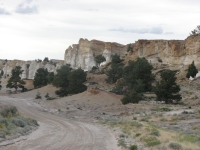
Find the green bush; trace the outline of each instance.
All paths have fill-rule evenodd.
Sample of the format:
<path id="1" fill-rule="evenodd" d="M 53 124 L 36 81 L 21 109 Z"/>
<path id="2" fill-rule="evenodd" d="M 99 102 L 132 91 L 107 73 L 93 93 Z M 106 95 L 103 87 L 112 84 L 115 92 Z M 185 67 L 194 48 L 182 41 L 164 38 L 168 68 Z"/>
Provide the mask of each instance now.
<path id="1" fill-rule="evenodd" d="M 25 127 L 27 124 L 25 121 L 20 118 L 12 118 L 11 122 L 18 127 Z"/>
<path id="2" fill-rule="evenodd" d="M 138 133 L 134 136 L 138 137 L 142 134 Z"/>
<path id="3" fill-rule="evenodd" d="M 127 148 L 127 146 L 124 139 L 119 139 L 118 142 L 118 146 L 120 146 L 124 148 Z"/>
<path id="4" fill-rule="evenodd" d="M 86 72 L 85 72 L 80 68 L 72 71 L 72 69 L 69 64 L 62 66 L 61 68 L 57 70 L 57 74 L 54 76 L 53 85 L 57 87 L 60 87 L 60 89 L 56 91 L 56 94 L 60 96 L 61 97 L 66 96 L 70 94 L 75 94 L 80 93 L 86 90 L 87 90 L 87 86 L 86 86 L 83 84 L 86 80 L 86 76 L 87 76 Z"/>
<path id="5" fill-rule="evenodd" d="M 23 69 L 22 71 L 20 66 L 16 66 L 13 70 L 12 68 L 12 74 L 8 81 L 7 85 L 6 86 L 6 87 L 12 89 L 10 88 L 14 88 L 15 89 L 15 93 L 16 92 L 18 88 L 22 88 L 23 90 L 24 86 L 23 86 L 25 83 L 26 82 L 22 80 L 21 77 L 20 77 L 24 70 Z"/>
<path id="6" fill-rule="evenodd" d="M 91 73 L 95 73 L 97 71 L 98 67 L 94 66 L 93 66 L 90 72 Z"/>
<path id="7" fill-rule="evenodd" d="M 5 108 L 0 111 L 0 115 L 4 117 L 12 117 L 17 115 L 17 108 L 14 106 L 9 106 L 11 107 L 7 107 Z"/>
<path id="8" fill-rule="evenodd" d="M 38 91 L 36 95 L 35 99 L 41 99 L 42 98 L 40 92 Z"/>
<path id="9" fill-rule="evenodd" d="M 158 145 L 162 143 L 155 137 L 153 136 L 146 136 L 141 138 L 142 141 L 146 142 L 146 143 L 148 147 Z"/>
<path id="10" fill-rule="evenodd" d="M 5 124 L 3 125 L 8 126 L 8 122 L 7 119 L 3 118 L 0 118 L 0 124 Z"/>
<path id="11" fill-rule="evenodd" d="M 99 67 L 100 63 L 101 63 L 107 60 L 105 58 L 104 56 L 100 54 L 101 55 L 97 55 L 95 58 L 95 60 Z"/>
<path id="12" fill-rule="evenodd" d="M 142 98 L 143 94 L 141 93 L 137 93 L 137 92 L 133 90 L 128 92 L 127 92 L 121 100 L 122 104 L 134 103 L 138 103 L 141 99 L 142 101 Z"/>
<path id="13" fill-rule="evenodd" d="M 134 121 L 130 123 L 131 126 L 140 127 L 144 126 L 142 124 L 135 121 Z"/>
<path id="14" fill-rule="evenodd" d="M 161 78 L 162 78 L 160 82 L 157 82 L 156 87 L 155 86 L 154 91 L 157 96 L 157 101 L 165 101 L 166 104 L 173 103 L 173 101 L 176 101 L 177 104 L 182 98 L 180 94 L 179 95 L 180 87 L 181 86 L 177 85 L 176 80 L 177 79 L 175 75 L 176 75 L 176 71 L 168 70 L 166 70 L 161 73 Z"/>
<path id="15" fill-rule="evenodd" d="M 156 136 L 160 136 L 160 135 L 159 131 L 154 131 L 149 134 Z"/>
<path id="16" fill-rule="evenodd" d="M 142 118 L 141 119 L 140 121 L 148 122 L 149 120 L 150 118 L 151 120 L 151 116 L 146 116 Z"/>
<path id="17" fill-rule="evenodd" d="M 48 98 L 49 98 L 49 93 L 48 93 L 43 97 Z"/>
<path id="18" fill-rule="evenodd" d="M 190 78 L 190 76 L 194 78 L 198 72 L 198 71 L 195 65 L 194 66 L 194 62 L 193 60 L 192 64 L 189 65 L 188 69 L 188 73 L 186 75 L 187 78 Z"/>
<path id="19" fill-rule="evenodd" d="M 130 150 L 138 150 L 138 149 L 137 145 L 131 145 L 129 149 Z"/>
<path id="20" fill-rule="evenodd" d="M 46 86 L 48 82 L 48 81 L 47 77 L 49 73 L 48 74 L 48 70 L 43 68 L 40 68 L 36 71 L 33 82 L 34 86 L 34 88 L 39 88 L 43 86 Z"/>
<path id="21" fill-rule="evenodd" d="M 32 130 L 32 127 L 39 126 L 36 120 L 32 119 L 29 119 L 19 116 L 18 112 L 16 107 L 12 106 L 8 107 L 7 107 L 1 110 L 0 121 L 0 138 L 6 138 L 6 135 L 12 135 L 19 134 L 23 135 Z"/>
<path id="22" fill-rule="evenodd" d="M 182 146 L 178 143 L 170 143 L 169 146 L 169 148 L 176 150 L 182 150 Z"/>
<path id="23" fill-rule="evenodd" d="M 36 120 L 32 119 L 28 119 L 27 123 L 28 121 L 28 125 L 35 126 L 39 126 L 38 122 Z"/>

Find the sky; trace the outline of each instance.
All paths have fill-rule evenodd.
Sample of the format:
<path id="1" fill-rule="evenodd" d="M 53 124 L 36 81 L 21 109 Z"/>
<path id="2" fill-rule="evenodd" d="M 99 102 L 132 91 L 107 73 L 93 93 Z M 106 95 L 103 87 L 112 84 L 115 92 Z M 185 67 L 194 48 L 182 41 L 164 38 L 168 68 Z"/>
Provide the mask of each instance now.
<path id="1" fill-rule="evenodd" d="M 64 59 L 65 50 L 72 44 L 77 44 L 80 38 L 86 38 L 89 40 L 95 39 L 107 42 L 116 42 L 122 44 L 134 43 L 136 41 L 140 39 L 164 39 L 168 40 L 175 39 L 182 40 L 186 39 L 190 32 L 198 25 L 200 25 L 199 18 L 200 20 L 200 0 L 134 0 L 0 0 L 0 59 L 6 59 L 10 60 L 14 59 L 27 60 L 44 59 L 44 57 L 48 57 L 50 59 Z"/>

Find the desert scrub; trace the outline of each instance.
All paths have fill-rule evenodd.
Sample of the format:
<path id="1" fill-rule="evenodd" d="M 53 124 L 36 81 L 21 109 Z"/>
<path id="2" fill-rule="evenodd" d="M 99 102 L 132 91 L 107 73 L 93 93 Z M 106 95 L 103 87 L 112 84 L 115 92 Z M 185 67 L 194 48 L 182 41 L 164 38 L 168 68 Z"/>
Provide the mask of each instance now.
<path id="1" fill-rule="evenodd" d="M 152 136 L 144 136 L 146 137 L 142 137 L 140 140 L 145 142 L 146 143 L 148 147 L 155 146 L 161 144 L 161 143 L 156 137 Z"/>
<path id="2" fill-rule="evenodd" d="M 133 120 L 137 120 L 137 117 L 133 117 Z"/>
<path id="3" fill-rule="evenodd" d="M 154 111 L 159 112 L 157 111 L 166 112 L 171 111 L 171 109 L 167 107 L 160 107 L 162 108 L 158 107 L 153 108 L 150 110 Z"/>
<path id="4" fill-rule="evenodd" d="M 38 91 L 36 95 L 35 99 L 41 99 L 42 97 L 41 98 L 41 93 Z"/>
<path id="5" fill-rule="evenodd" d="M 127 146 L 125 140 L 122 138 L 121 137 L 118 141 L 118 146 L 122 147 L 123 148 L 127 148 Z"/>
<path id="6" fill-rule="evenodd" d="M 19 134 L 23 135 L 29 132 L 37 126 L 39 126 L 38 125 L 37 121 L 29 118 L 25 118 L 19 115 L 19 114 L 16 107 L 12 106 L 8 106 L 10 107 L 6 107 L 2 109 L 1 108 L 0 115 L 0 138 L 6 138 L 6 136 L 11 135 Z"/>
<path id="7" fill-rule="evenodd" d="M 199 146 L 200 146 L 200 136 L 192 135 L 190 135 L 180 134 L 177 138 L 179 142 L 185 143 L 189 143 L 196 144 Z"/>
<path id="8" fill-rule="evenodd" d="M 136 133 L 135 136 L 137 137 L 141 136 L 141 133 Z"/>
<path id="9" fill-rule="evenodd" d="M 151 117 L 150 116 L 146 116 L 142 118 L 141 117 L 140 121 L 148 122 L 150 118 L 151 120 Z"/>
<path id="10" fill-rule="evenodd" d="M 10 118 L 8 117 L 13 117 L 17 115 L 17 108 L 14 106 L 11 106 L 7 107 L 3 109 L 0 111 L 0 115 L 3 117 Z"/>
<path id="11" fill-rule="evenodd" d="M 57 98 L 53 97 L 50 97 L 50 95 L 47 99 L 46 97 L 46 100 L 53 100 Z"/>
<path id="12" fill-rule="evenodd" d="M 131 145 L 129 148 L 129 150 L 138 150 L 138 149 L 137 145 Z"/>
<path id="13" fill-rule="evenodd" d="M 182 146 L 178 143 L 170 143 L 168 147 L 171 149 L 176 150 L 182 150 Z"/>
<path id="14" fill-rule="evenodd" d="M 134 121 L 129 123 L 131 124 L 130 125 L 135 127 L 139 127 L 138 128 L 143 126 L 141 123 Z"/>
<path id="15" fill-rule="evenodd" d="M 150 135 L 159 136 L 160 136 L 160 134 L 158 130 L 153 130 L 150 134 Z"/>
<path id="16" fill-rule="evenodd" d="M 168 120 L 165 118 L 162 118 L 159 120 L 163 122 L 166 121 Z"/>

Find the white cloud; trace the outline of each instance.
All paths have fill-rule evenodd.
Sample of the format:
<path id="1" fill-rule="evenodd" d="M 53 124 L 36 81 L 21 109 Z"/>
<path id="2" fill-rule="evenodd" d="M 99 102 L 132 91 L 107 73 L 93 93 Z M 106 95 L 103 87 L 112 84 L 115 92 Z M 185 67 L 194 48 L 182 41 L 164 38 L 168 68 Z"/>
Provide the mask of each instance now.
<path id="1" fill-rule="evenodd" d="M 5 9 L 4 8 L 0 8 L 0 15 L 10 15 L 11 13 Z"/>
<path id="2" fill-rule="evenodd" d="M 25 0 L 24 2 L 20 3 L 17 7 L 15 11 L 17 13 L 24 14 L 28 14 L 37 13 L 38 11 L 38 7 L 35 5 L 31 5 L 31 2 L 34 0 Z"/>
<path id="3" fill-rule="evenodd" d="M 127 32 L 140 34 L 144 34 L 148 33 L 153 34 L 164 34 L 162 27 L 153 27 L 151 28 L 142 28 L 128 29 L 121 28 L 115 29 L 109 29 L 109 31 L 114 31 Z"/>
<path id="4" fill-rule="evenodd" d="M 132 0 L 69 0 L 13 0 L 1 0 L 4 5 L 0 10 L 1 17 L 0 22 L 0 53 L 1 51 L 0 58 L 15 59 L 34 59 L 48 57 L 58 59 L 63 59 L 65 50 L 70 45 L 78 42 L 79 38 L 87 38 L 90 40 L 95 39 L 105 41 L 117 42 L 122 44 L 133 43 L 139 39 L 184 39 L 188 36 L 190 31 L 194 29 L 199 24 L 199 20 L 200 8 L 199 10 L 200 0 L 184 0 L 180 1 L 166 0 L 153 0 L 149 1 L 143 0 L 138 1 Z M 11 14 L 12 15 L 5 15 L 5 11 Z M 36 14 L 38 15 L 20 15 L 23 14 Z"/>

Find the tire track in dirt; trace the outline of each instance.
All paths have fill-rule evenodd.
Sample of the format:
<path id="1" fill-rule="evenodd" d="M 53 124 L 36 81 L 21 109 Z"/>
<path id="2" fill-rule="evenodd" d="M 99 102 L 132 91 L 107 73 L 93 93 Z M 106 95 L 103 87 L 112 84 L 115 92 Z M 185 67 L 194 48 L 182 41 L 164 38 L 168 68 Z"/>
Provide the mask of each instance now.
<path id="1" fill-rule="evenodd" d="M 45 150 L 43 149 L 50 150 L 104 150 L 108 149 L 109 150 L 119 150 L 120 148 L 118 147 L 113 135 L 106 129 L 100 126 L 90 123 L 80 122 L 67 119 L 54 115 L 53 115 L 48 112 L 43 112 L 39 104 L 34 103 L 31 99 L 29 100 L 23 99 L 13 98 L 6 96 L 0 96 L 0 102 L 4 104 L 13 105 L 17 107 L 20 112 L 23 116 L 28 117 L 35 119 L 39 122 L 40 126 L 38 129 L 29 135 L 28 135 L 26 140 L 20 141 L 10 145 L 0 147 L 1 150 Z M 112 143 L 109 146 L 108 143 Z"/>

